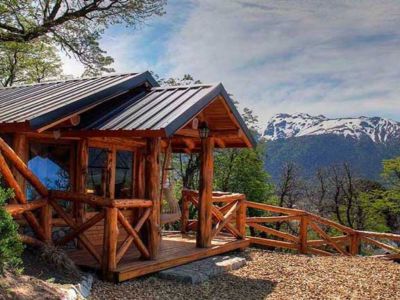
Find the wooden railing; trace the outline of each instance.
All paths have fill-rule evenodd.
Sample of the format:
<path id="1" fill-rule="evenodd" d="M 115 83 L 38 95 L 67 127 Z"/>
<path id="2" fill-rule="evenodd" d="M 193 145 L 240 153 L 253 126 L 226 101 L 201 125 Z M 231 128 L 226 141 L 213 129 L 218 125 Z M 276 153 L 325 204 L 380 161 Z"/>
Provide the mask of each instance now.
<path id="1" fill-rule="evenodd" d="M 56 212 L 70 228 L 70 233 L 54 243 L 58 245 L 63 245 L 76 238 L 80 241 L 82 245 L 93 257 L 98 263 L 102 265 L 105 272 L 115 270 L 118 264 L 133 243 L 144 259 L 150 257 L 149 251 L 140 237 L 139 232 L 143 225 L 150 217 L 153 204 L 151 200 L 137 199 L 110 199 L 93 195 L 75 193 L 59 191 L 50 191 L 49 203 Z M 82 224 L 72 218 L 58 202 L 60 200 L 70 202 L 78 202 L 86 204 L 99 211 Z M 102 253 L 99 252 L 90 240 L 84 233 L 103 219 L 105 219 L 104 226 L 104 240 Z M 127 219 L 122 210 L 140 209 L 143 211 L 141 215 L 134 226 Z M 118 223 L 123 227 L 128 235 L 118 248 L 118 238 L 119 234 Z"/>
<path id="2" fill-rule="evenodd" d="M 251 236 L 249 238 L 251 243 L 261 245 L 272 247 L 283 248 L 297 251 L 304 254 L 329 255 L 339 254 L 352 256 L 361 254 L 368 255 L 366 244 L 388 252 L 380 255 L 374 256 L 389 259 L 400 259 L 400 248 L 394 244 L 400 241 L 400 235 L 393 234 L 361 231 L 353 229 L 330 220 L 302 210 L 285 208 L 264 204 L 254 202 L 246 201 L 246 205 L 248 209 L 260 210 L 266 215 L 259 217 L 250 217 L 246 218 L 246 225 L 261 234 L 257 237 Z M 389 240 L 392 244 L 388 243 Z"/>
<path id="3" fill-rule="evenodd" d="M 247 201 L 244 195 L 231 193 L 213 192 L 212 221 L 213 219 L 212 237 L 215 238 L 219 233 L 230 234 L 237 238 L 248 238 L 250 243 L 267 247 L 288 249 L 304 254 L 310 254 L 330 256 L 336 254 L 352 256 L 361 254 L 370 255 L 373 250 L 379 249 L 386 252 L 375 256 L 387 259 L 400 259 L 400 235 L 385 233 L 369 232 L 356 230 L 333 221 L 303 210 L 287 208 Z M 198 191 L 184 190 L 182 196 L 182 208 L 181 231 L 184 233 L 197 230 L 197 219 L 189 219 L 190 205 L 197 210 L 198 204 Z M 253 215 L 261 215 L 256 217 L 245 217 L 250 214 L 251 209 Z"/>
<path id="4" fill-rule="evenodd" d="M 223 231 L 230 234 L 236 238 L 241 239 L 245 237 L 245 220 L 246 216 L 245 199 L 244 195 L 240 194 L 215 192 L 214 191 L 212 199 L 213 204 L 211 208 L 212 220 L 211 240 L 215 238 Z M 195 219 L 189 219 L 190 205 L 197 209 L 199 204 L 198 199 L 199 196 L 197 191 L 189 190 L 184 190 L 182 194 L 182 207 L 181 230 L 183 233 L 196 230 L 198 221 Z"/>
<path id="5" fill-rule="evenodd" d="M 158 222 L 152 219 L 153 202 L 145 199 L 112 199 L 89 194 L 61 191 L 49 191 L 32 172 L 27 166 L 5 142 L 0 137 L 0 172 L 10 188 L 14 190 L 14 198 L 17 203 L 12 203 L 5 206 L 5 210 L 15 217 L 23 216 L 25 222 L 33 231 L 37 239 L 29 236 L 21 236 L 21 241 L 37 245 L 44 243 L 60 245 L 64 245 L 77 238 L 81 244 L 102 267 L 104 275 L 115 270 L 118 264 L 133 243 L 143 258 L 149 258 L 151 254 L 139 235 L 140 230 L 147 220 L 154 225 Z M 98 211 L 87 220 L 78 220 L 65 207 L 65 202 L 76 203 L 83 203 Z M 9 161 L 25 180 L 29 182 L 41 198 L 28 202 L 24 192 L 14 176 L 5 158 Z M 103 248 L 99 251 L 85 233 L 104 218 L 104 237 Z M 70 228 L 68 234 L 61 239 L 53 241 L 52 236 L 52 227 L 57 223 Z M 136 224 L 132 225 L 127 219 L 122 211 L 138 209 Z M 127 235 L 124 241 L 118 246 L 119 224 L 126 231 Z M 53 219 L 53 210 L 59 218 Z M 62 200 L 64 205 L 60 204 Z"/>

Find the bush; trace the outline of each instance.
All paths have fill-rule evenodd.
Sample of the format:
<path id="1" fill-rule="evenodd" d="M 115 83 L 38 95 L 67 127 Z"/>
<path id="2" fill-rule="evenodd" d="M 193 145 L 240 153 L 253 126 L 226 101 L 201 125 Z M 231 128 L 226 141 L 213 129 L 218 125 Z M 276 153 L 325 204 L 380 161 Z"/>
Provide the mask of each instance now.
<path id="1" fill-rule="evenodd" d="M 14 221 L 11 215 L 7 213 L 4 207 L 6 200 L 12 196 L 12 191 L 8 189 L 5 189 L 0 186 L 0 274 L 4 273 L 5 269 L 12 269 L 16 270 L 22 263 L 21 257 L 23 250 L 23 246 L 18 236 L 18 225 Z"/>

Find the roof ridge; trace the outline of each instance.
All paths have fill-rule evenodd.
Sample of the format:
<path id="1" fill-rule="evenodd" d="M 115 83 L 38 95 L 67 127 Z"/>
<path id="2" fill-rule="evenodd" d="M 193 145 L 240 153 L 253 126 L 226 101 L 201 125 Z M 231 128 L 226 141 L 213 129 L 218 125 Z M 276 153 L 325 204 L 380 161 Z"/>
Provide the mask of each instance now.
<path id="1" fill-rule="evenodd" d="M 182 85 L 164 86 L 157 87 L 151 88 L 154 90 L 160 90 L 171 89 L 184 88 L 201 87 L 212 87 L 217 86 L 221 83 L 213 83 L 209 84 L 202 84 Z"/>
<path id="2" fill-rule="evenodd" d="M 88 76 L 76 78 L 67 79 L 51 80 L 38 83 L 26 84 L 12 86 L 6 87 L 0 87 L 0 90 L 14 89 L 19 88 L 35 86 L 51 84 L 63 83 L 67 82 L 78 81 L 88 80 L 104 78 L 110 77 L 127 76 L 129 76 L 138 75 L 146 72 L 137 73 L 131 72 L 127 72 L 129 73 L 113 73 L 97 76 Z"/>

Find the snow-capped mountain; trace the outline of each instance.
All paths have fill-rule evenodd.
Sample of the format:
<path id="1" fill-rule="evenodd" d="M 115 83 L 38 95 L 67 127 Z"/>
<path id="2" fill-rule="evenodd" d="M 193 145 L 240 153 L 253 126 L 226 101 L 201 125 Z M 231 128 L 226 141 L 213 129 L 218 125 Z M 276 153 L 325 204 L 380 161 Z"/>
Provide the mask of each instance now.
<path id="1" fill-rule="evenodd" d="M 281 114 L 274 115 L 268 123 L 263 136 L 266 140 L 276 140 L 303 136 L 318 135 L 333 134 L 360 140 L 363 137 L 369 137 L 374 143 L 386 143 L 395 139 L 400 139 L 400 123 L 392 120 L 378 117 L 372 117 L 344 118 L 330 119 L 322 115 L 314 116 L 305 113 L 293 114 Z"/>

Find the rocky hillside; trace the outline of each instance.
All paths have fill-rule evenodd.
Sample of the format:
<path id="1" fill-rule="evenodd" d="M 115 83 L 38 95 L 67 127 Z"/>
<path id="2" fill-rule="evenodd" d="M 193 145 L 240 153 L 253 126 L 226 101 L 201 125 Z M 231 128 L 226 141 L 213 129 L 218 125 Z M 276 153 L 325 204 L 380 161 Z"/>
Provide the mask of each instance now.
<path id="1" fill-rule="evenodd" d="M 322 115 L 314 116 L 307 114 L 277 114 L 269 121 L 263 134 L 264 138 L 269 141 L 267 150 L 266 167 L 276 181 L 285 162 L 292 161 L 298 164 L 302 169 L 305 176 L 310 177 L 318 168 L 340 163 L 347 162 L 351 164 L 359 176 L 371 179 L 378 179 L 381 171 L 381 160 L 400 155 L 400 122 L 378 117 L 341 118 L 330 119 Z"/>

